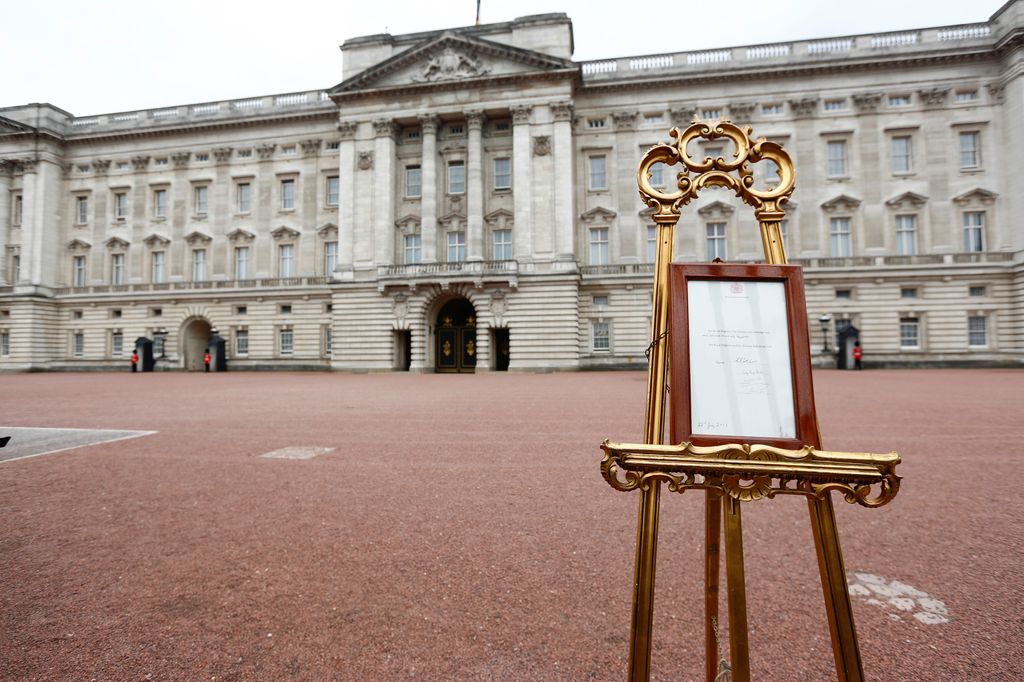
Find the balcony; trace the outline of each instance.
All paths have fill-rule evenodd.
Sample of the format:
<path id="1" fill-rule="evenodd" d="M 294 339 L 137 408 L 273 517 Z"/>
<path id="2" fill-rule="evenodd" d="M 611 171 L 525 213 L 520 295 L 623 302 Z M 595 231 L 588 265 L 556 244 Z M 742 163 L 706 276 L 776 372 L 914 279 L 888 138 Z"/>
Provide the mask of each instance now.
<path id="1" fill-rule="evenodd" d="M 179 282 L 143 283 L 116 285 L 103 285 L 72 287 L 61 287 L 54 290 L 58 296 L 102 294 L 141 293 L 180 291 L 268 289 L 302 287 L 326 287 L 332 279 L 326 276 L 314 276 L 312 277 L 268 278 L 236 280 L 214 280 Z"/>
<path id="2" fill-rule="evenodd" d="M 518 286 L 519 263 L 514 260 L 488 260 L 452 262 L 423 263 L 377 266 L 378 288 L 382 290 L 387 286 L 425 284 L 434 282 L 449 283 L 456 281 L 470 281 L 477 285 L 481 285 L 486 281 L 503 281 L 513 288 Z"/>

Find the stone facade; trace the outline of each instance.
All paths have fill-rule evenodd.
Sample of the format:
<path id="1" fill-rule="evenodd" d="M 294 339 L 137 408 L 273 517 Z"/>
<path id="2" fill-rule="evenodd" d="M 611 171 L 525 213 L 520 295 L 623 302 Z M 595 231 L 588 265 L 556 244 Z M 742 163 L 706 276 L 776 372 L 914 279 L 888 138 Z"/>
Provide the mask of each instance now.
<path id="1" fill-rule="evenodd" d="M 533 370 L 643 365 L 648 338 L 653 224 L 637 197 L 635 171 L 644 150 L 694 119 L 729 118 L 787 146 L 797 167 L 797 187 L 785 227 L 790 260 L 805 265 L 814 352 L 850 324 L 859 330 L 867 364 L 1020 364 L 1024 358 L 1024 223 L 1024 175 L 1012 171 L 1014 151 L 1024 146 L 1024 0 L 1011 0 L 985 23 L 819 40 L 582 62 L 572 62 L 572 25 L 565 15 L 551 14 L 441 32 L 348 39 L 341 84 L 324 90 L 79 118 L 48 104 L 0 108 L 0 370 L 124 367 L 138 337 L 156 338 L 160 367 L 195 367 L 213 328 L 226 340 L 231 367 L 431 371 L 442 363 L 443 306 L 459 298 L 473 304 L 466 368 Z M 708 191 L 684 211 L 675 245 L 678 260 L 760 260 L 760 237 L 750 210 L 725 192 Z M 713 142 L 691 154 L 729 154 Z M 771 183 L 771 169 L 756 169 L 757 181 Z M 673 183 L 673 170 L 662 169 L 661 183 Z"/>

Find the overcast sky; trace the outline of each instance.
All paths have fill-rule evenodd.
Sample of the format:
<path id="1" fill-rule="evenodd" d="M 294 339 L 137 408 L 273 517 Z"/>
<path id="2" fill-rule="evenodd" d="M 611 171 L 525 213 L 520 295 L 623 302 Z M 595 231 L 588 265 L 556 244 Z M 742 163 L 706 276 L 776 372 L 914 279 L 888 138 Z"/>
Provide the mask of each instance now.
<path id="1" fill-rule="evenodd" d="M 476 0 L 289 1 L 262 5 L 252 0 L 175 0 L 159 3 L 142 0 L 28 0 L 21 2 L 7 1 L 0 13 L 0 107 L 46 101 L 80 116 L 259 95 L 328 88 L 341 80 L 341 54 L 337 47 L 347 38 L 384 32 L 395 34 L 471 25 L 475 19 Z M 565 11 L 573 21 L 577 60 L 700 49 L 986 21 L 1005 0 L 760 0 L 648 2 L 589 0 L 482 0 L 481 23 L 498 22 L 529 14 Z"/>

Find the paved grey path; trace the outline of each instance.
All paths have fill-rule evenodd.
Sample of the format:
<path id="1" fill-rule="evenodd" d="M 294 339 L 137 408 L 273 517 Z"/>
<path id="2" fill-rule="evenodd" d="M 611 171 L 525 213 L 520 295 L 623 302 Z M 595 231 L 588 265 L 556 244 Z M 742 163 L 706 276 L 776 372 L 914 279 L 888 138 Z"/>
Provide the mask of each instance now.
<path id="1" fill-rule="evenodd" d="M 0 463 L 60 452 L 87 446 L 150 435 L 157 432 L 150 431 L 95 429 L 38 428 L 0 426 L 0 438 L 10 435 L 10 440 L 5 447 L 0 448 Z"/>

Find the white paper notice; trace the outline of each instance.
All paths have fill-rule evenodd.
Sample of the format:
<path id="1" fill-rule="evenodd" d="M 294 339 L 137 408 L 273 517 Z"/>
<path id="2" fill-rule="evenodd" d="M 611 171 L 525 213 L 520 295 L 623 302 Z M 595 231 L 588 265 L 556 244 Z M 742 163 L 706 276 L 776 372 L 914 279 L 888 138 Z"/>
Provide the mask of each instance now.
<path id="1" fill-rule="evenodd" d="M 692 434 L 727 435 L 746 437 L 796 438 L 796 431 L 785 290 L 782 282 L 731 280 L 691 280 L 687 283 L 688 293 L 691 420 Z"/>

